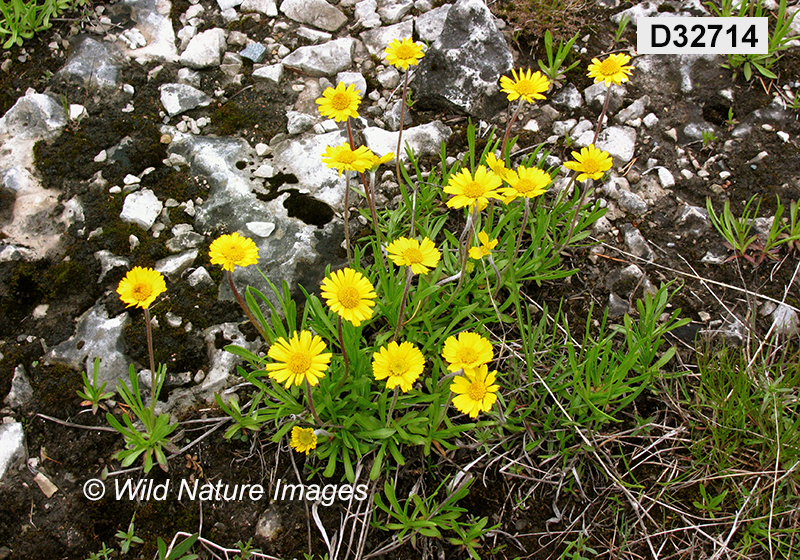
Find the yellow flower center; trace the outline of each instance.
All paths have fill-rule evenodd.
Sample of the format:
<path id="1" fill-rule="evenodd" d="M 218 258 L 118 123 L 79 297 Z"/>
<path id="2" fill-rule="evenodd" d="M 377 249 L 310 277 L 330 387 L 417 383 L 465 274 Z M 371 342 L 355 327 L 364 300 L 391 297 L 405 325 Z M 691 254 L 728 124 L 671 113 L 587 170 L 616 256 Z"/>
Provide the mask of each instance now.
<path id="1" fill-rule="evenodd" d="M 139 283 L 134 286 L 132 290 L 132 297 L 136 300 L 141 302 L 145 301 L 149 298 L 152 293 L 152 285 L 147 283 Z"/>
<path id="2" fill-rule="evenodd" d="M 475 181 L 471 181 L 464 187 L 463 192 L 464 196 L 471 198 L 479 198 L 485 194 L 485 190 L 482 184 Z"/>
<path id="3" fill-rule="evenodd" d="M 245 256 L 245 252 L 242 246 L 237 245 L 233 245 L 225 249 L 223 254 L 227 260 L 231 262 L 236 263 L 242 260 Z"/>
<path id="4" fill-rule="evenodd" d="M 468 348 L 461 348 L 457 355 L 459 362 L 467 364 L 470 364 L 477 360 L 478 356 L 477 352 L 472 348 L 466 347 Z"/>
<path id="5" fill-rule="evenodd" d="M 347 93 L 341 92 L 333 95 L 331 99 L 331 105 L 334 110 L 338 111 L 342 111 L 349 108 L 351 101 L 351 96 Z"/>
<path id="6" fill-rule="evenodd" d="M 361 297 L 358 289 L 352 286 L 344 286 L 339 289 L 337 295 L 339 301 L 344 308 L 351 309 L 358 307 L 361 301 Z"/>
<path id="7" fill-rule="evenodd" d="M 413 247 L 409 247 L 404 251 L 403 255 L 405 259 L 409 262 L 413 264 L 417 264 L 422 263 L 423 259 L 422 252 L 418 249 Z"/>
<path id="8" fill-rule="evenodd" d="M 415 49 L 411 46 L 404 44 L 397 48 L 395 55 L 398 59 L 402 60 L 415 59 Z"/>
<path id="9" fill-rule="evenodd" d="M 587 175 L 591 175 L 600 171 L 599 163 L 596 159 L 592 158 L 585 158 L 582 163 L 583 172 L 587 174 Z"/>
<path id="10" fill-rule="evenodd" d="M 356 156 L 354 151 L 348 150 L 344 150 L 339 153 L 338 158 L 339 162 L 347 165 L 352 164 L 356 160 Z"/>
<path id="11" fill-rule="evenodd" d="M 603 76 L 613 76 L 621 71 L 621 67 L 617 60 L 613 58 L 608 58 L 601 63 L 599 71 Z"/>
<path id="12" fill-rule="evenodd" d="M 408 367 L 405 360 L 400 359 L 396 359 L 390 363 L 388 368 L 391 375 L 394 376 L 402 376 L 408 371 Z"/>
<path id="13" fill-rule="evenodd" d="M 305 447 L 313 445 L 314 441 L 314 435 L 313 431 L 304 431 L 299 432 L 298 437 L 301 445 Z"/>
<path id="14" fill-rule="evenodd" d="M 532 190 L 535 186 L 532 180 L 526 179 L 520 179 L 515 186 L 515 190 L 520 193 L 525 193 Z"/>
<path id="15" fill-rule="evenodd" d="M 531 80 L 525 79 L 521 79 L 513 86 L 517 93 L 523 96 L 535 93 L 539 93 L 535 87 L 534 84 Z"/>
<path id="16" fill-rule="evenodd" d="M 308 354 L 304 352 L 296 352 L 290 356 L 286 364 L 287 367 L 293 375 L 304 375 L 308 370 L 311 364 L 311 360 Z"/>
<path id="17" fill-rule="evenodd" d="M 469 398 L 475 401 L 482 401 L 487 393 L 486 386 L 483 382 L 478 380 L 471 381 L 468 391 Z"/>

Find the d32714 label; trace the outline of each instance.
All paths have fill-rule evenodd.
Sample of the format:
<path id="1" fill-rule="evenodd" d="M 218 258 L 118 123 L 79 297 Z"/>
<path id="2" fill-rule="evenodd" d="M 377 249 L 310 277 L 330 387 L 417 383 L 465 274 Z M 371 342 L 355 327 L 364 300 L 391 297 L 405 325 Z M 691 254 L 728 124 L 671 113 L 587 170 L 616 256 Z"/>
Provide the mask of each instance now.
<path id="1" fill-rule="evenodd" d="M 637 19 L 637 53 L 642 54 L 767 54 L 769 37 L 768 32 L 768 21 L 766 17 L 648 17 Z"/>

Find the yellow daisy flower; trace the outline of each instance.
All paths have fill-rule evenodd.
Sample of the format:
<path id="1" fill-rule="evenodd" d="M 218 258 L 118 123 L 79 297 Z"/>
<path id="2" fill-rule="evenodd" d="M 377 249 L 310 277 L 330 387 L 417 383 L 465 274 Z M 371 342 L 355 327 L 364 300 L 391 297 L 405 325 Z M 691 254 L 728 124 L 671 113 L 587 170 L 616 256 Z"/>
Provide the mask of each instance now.
<path id="1" fill-rule="evenodd" d="M 342 171 L 354 171 L 362 173 L 366 170 L 371 168 L 376 156 L 365 146 L 360 146 L 356 150 L 352 150 L 349 143 L 345 143 L 336 147 L 327 146 L 325 152 L 322 157 L 322 161 L 327 167 L 337 169 L 341 177 Z"/>
<path id="2" fill-rule="evenodd" d="M 499 189 L 505 198 L 506 203 L 510 202 L 518 197 L 531 198 L 544 194 L 548 185 L 552 182 L 551 176 L 546 172 L 536 167 L 530 168 L 524 166 L 520 166 L 515 170 L 509 170 L 505 176 L 505 181 L 511 186 Z"/>
<path id="3" fill-rule="evenodd" d="M 505 174 L 509 171 L 506 167 L 504 160 L 498 160 L 494 154 L 495 153 L 489 153 L 486 158 L 486 163 L 489 168 L 503 180 L 505 180 Z"/>
<path id="4" fill-rule="evenodd" d="M 450 336 L 445 342 L 442 356 L 448 363 L 448 371 L 456 371 L 463 368 L 465 372 L 469 372 L 481 365 L 489 363 L 493 358 L 493 349 L 490 341 L 476 333 L 468 332 L 463 332 L 456 336 Z"/>
<path id="5" fill-rule="evenodd" d="M 588 68 L 588 77 L 593 78 L 596 84 L 604 80 L 608 87 L 612 84 L 619 85 L 624 82 L 628 81 L 630 72 L 636 67 L 630 66 L 626 66 L 632 58 L 626 54 L 620 54 L 613 54 L 601 62 L 598 58 L 593 58 L 591 63 Z"/>
<path id="6" fill-rule="evenodd" d="M 395 156 L 394 152 L 389 152 L 383 156 L 379 157 L 375 153 L 370 152 L 372 158 L 371 165 L 367 168 L 371 171 L 375 171 L 380 165 L 390 162 L 396 157 Z"/>
<path id="7" fill-rule="evenodd" d="M 225 271 L 233 272 L 235 266 L 247 266 L 257 263 L 259 258 L 258 249 L 254 242 L 249 238 L 241 236 L 236 231 L 235 233 L 223 235 L 214 241 L 210 246 L 209 250 L 210 262 L 222 266 Z"/>
<path id="8" fill-rule="evenodd" d="M 599 179 L 603 177 L 604 173 L 612 167 L 613 161 L 609 154 L 596 148 L 593 143 L 587 147 L 582 148 L 580 152 L 571 152 L 576 161 L 571 161 L 564 163 L 565 168 L 581 172 L 577 177 L 577 181 L 585 181 L 588 179 Z"/>
<path id="9" fill-rule="evenodd" d="M 268 356 L 277 362 L 265 365 L 269 377 L 284 385 L 288 389 L 292 384 L 300 385 L 307 380 L 311 386 L 315 386 L 324 375 L 328 367 L 332 354 L 325 352 L 326 346 L 320 337 L 308 331 L 301 331 L 298 336 L 297 331 L 287 340 L 281 337 L 269 349 Z"/>
<path id="10" fill-rule="evenodd" d="M 489 240 L 488 234 L 484 231 L 478 232 L 478 239 L 481 245 L 477 247 L 471 247 L 469 250 L 469 257 L 478 260 L 490 254 L 492 249 L 498 244 L 498 239 Z"/>
<path id="11" fill-rule="evenodd" d="M 330 308 L 345 320 L 350 321 L 353 325 L 358 326 L 364 321 L 368 320 L 372 315 L 375 304 L 374 300 L 377 296 L 371 283 L 361 272 L 348 268 L 332 272 L 330 276 L 324 279 L 321 286 L 321 294 Z"/>
<path id="12" fill-rule="evenodd" d="M 429 270 L 436 267 L 441 257 L 440 253 L 433 242 L 429 239 L 425 237 L 420 243 L 415 239 L 400 237 L 387 246 L 387 252 L 391 260 L 398 266 L 410 266 L 413 274 L 427 274 Z"/>
<path id="13" fill-rule="evenodd" d="M 453 398 L 453 405 L 461 412 L 475 418 L 481 412 L 488 412 L 497 400 L 496 392 L 500 389 L 495 383 L 496 377 L 496 371 L 489 372 L 487 366 L 483 364 L 470 374 L 455 377 L 449 389 L 457 395 Z"/>
<path id="14" fill-rule="evenodd" d="M 326 117 L 332 118 L 337 122 L 345 122 L 349 117 L 358 118 L 358 114 L 357 110 L 361 101 L 361 97 L 353 84 L 346 86 L 343 82 L 339 82 L 335 89 L 330 87 L 325 90 L 322 97 L 316 99 L 321 114 Z"/>
<path id="15" fill-rule="evenodd" d="M 447 203 L 447 207 L 460 208 L 467 206 L 471 208 L 477 203 L 479 212 L 488 205 L 488 198 L 500 199 L 500 194 L 495 190 L 502 185 L 502 179 L 494 172 L 484 166 L 477 167 L 474 177 L 467 167 L 451 177 L 444 188 L 444 192 L 455 195 Z"/>
<path id="16" fill-rule="evenodd" d="M 373 374 L 376 380 L 386 379 L 386 388 L 391 389 L 398 386 L 402 392 L 408 392 L 423 371 L 425 362 L 423 355 L 412 343 L 408 342 L 397 343 L 393 341 L 373 354 Z"/>
<path id="17" fill-rule="evenodd" d="M 550 81 L 541 72 L 537 71 L 532 73 L 530 69 L 526 72 L 521 68 L 519 75 L 512 69 L 513 80 L 505 75 L 500 78 L 501 91 L 507 94 L 509 102 L 520 98 L 532 104 L 536 99 L 545 99 L 545 96 L 541 94 L 550 88 Z"/>
<path id="18" fill-rule="evenodd" d="M 422 46 L 417 43 L 413 42 L 411 38 L 406 38 L 401 41 L 396 39 L 391 42 L 384 52 L 387 61 L 391 64 L 400 69 L 407 70 L 410 65 L 417 65 L 420 59 L 424 57 Z"/>
<path id="19" fill-rule="evenodd" d="M 292 428 L 290 446 L 300 453 L 304 452 L 307 456 L 310 451 L 316 448 L 317 444 L 317 437 L 312 428 L 301 428 L 296 426 Z"/>
<path id="20" fill-rule="evenodd" d="M 133 267 L 120 282 L 116 291 L 119 295 L 122 302 L 128 307 L 135 306 L 146 309 L 153 303 L 157 296 L 166 291 L 165 281 L 163 275 L 159 272 L 151 268 Z"/>

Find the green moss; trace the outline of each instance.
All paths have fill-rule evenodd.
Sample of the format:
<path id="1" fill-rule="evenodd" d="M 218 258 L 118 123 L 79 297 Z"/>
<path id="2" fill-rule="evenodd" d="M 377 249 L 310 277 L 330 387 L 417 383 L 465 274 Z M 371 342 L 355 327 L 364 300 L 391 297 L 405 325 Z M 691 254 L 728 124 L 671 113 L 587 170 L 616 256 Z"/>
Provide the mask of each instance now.
<path id="1" fill-rule="evenodd" d="M 83 264 L 72 260 L 60 262 L 48 270 L 47 275 L 49 289 L 48 291 L 50 296 L 57 296 L 72 291 L 77 288 L 82 289 L 89 277 L 89 272 Z"/>

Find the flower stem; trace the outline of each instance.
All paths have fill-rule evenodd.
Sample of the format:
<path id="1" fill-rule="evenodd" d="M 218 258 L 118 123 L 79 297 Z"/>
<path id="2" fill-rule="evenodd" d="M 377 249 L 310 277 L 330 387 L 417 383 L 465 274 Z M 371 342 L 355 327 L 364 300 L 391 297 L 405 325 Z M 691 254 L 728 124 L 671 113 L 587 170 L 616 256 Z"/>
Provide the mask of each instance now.
<path id="1" fill-rule="evenodd" d="M 350 172 L 345 170 L 346 178 L 346 187 L 344 199 L 344 230 L 346 251 L 348 266 L 352 266 L 352 258 L 350 242 L 349 227 L 349 202 L 350 180 Z"/>
<path id="2" fill-rule="evenodd" d="M 339 340 L 343 358 L 345 371 L 343 379 L 346 378 L 349 372 L 349 359 L 344 343 L 342 321 L 342 317 L 337 315 L 337 323 Z"/>
<path id="3" fill-rule="evenodd" d="M 593 139 L 592 144 L 595 144 L 599 136 L 600 131 L 609 105 L 610 97 L 610 85 L 608 83 L 604 103 L 598 122 Z"/>
<path id="4" fill-rule="evenodd" d="M 154 362 L 154 356 L 152 340 L 152 334 L 151 319 L 149 309 L 145 307 L 144 309 L 144 313 L 146 325 L 146 338 L 149 356 L 151 379 L 151 389 L 150 394 L 151 400 L 150 407 L 153 412 L 155 409 L 155 403 L 157 396 L 156 392 L 157 390 L 157 378 Z"/>
<path id="5" fill-rule="evenodd" d="M 229 285 L 234 296 L 237 301 L 250 321 L 259 333 L 264 341 L 269 341 L 265 331 L 255 318 L 238 291 L 233 281 L 232 272 L 230 271 L 226 271 L 228 277 Z"/>
<path id="6" fill-rule="evenodd" d="M 518 105 L 508 123 L 505 132 L 501 146 L 501 154 L 500 161 L 504 160 L 508 140 L 513 123 L 514 123 L 519 115 L 524 99 L 520 98 Z"/>
<path id="7" fill-rule="evenodd" d="M 388 427 L 390 425 L 398 397 L 399 387 L 395 385 L 392 401 L 387 416 L 386 426 Z"/>
<path id="8" fill-rule="evenodd" d="M 307 379 L 305 381 L 306 393 L 310 411 L 315 419 L 319 426 L 323 426 L 323 423 L 318 415 L 318 414 L 313 403 L 313 400 L 311 392 L 311 388 L 310 384 Z"/>
<path id="9" fill-rule="evenodd" d="M 399 186 L 402 182 L 402 180 L 400 171 L 401 159 L 400 155 L 402 136 L 404 125 L 405 106 L 406 104 L 408 79 L 409 73 L 408 69 L 406 69 L 401 101 L 401 110 L 397 148 L 395 153 L 396 157 L 396 175 Z M 413 228 L 413 221 L 412 226 Z"/>
<path id="10" fill-rule="evenodd" d="M 379 249 L 382 245 L 382 237 L 380 231 L 373 191 L 364 173 L 360 173 L 364 187 L 367 200 L 370 211 L 374 229 L 379 248 L 378 253 L 378 257 L 384 269 L 386 269 L 386 263 L 384 259 L 382 250 Z M 346 122 L 348 137 L 351 149 L 355 151 L 356 147 L 349 117 Z"/>
<path id="11" fill-rule="evenodd" d="M 522 239 L 523 234 L 526 228 L 528 218 L 530 210 L 530 205 L 529 198 L 525 197 L 524 202 L 524 208 L 523 215 L 521 221 L 513 255 L 511 262 L 512 266 L 516 261 L 517 257 L 520 247 Z"/>
<path id="12" fill-rule="evenodd" d="M 407 265 L 406 270 L 406 278 L 403 295 L 400 304 L 397 325 L 395 331 L 390 341 L 395 341 L 398 337 L 404 323 L 404 314 L 408 295 L 413 274 L 411 267 Z"/>

